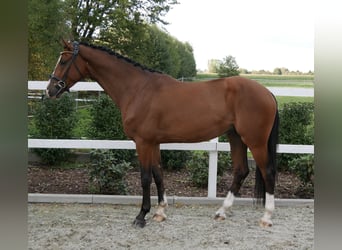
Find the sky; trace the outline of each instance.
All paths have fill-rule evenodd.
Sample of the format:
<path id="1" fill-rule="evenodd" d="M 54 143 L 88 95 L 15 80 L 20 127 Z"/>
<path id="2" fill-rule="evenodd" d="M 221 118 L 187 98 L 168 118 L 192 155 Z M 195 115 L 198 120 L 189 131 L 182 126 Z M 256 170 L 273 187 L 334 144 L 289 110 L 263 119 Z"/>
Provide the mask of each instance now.
<path id="1" fill-rule="evenodd" d="M 197 69 L 205 70 L 210 59 L 222 59 L 229 55 L 234 56 L 240 68 L 244 68 L 248 70 L 268 70 L 272 72 L 277 67 L 284 67 L 292 71 L 298 70 L 303 72 L 314 71 L 314 9 L 313 2 L 309 0 L 290 0 L 284 1 L 272 0 L 177 0 L 180 4 L 173 6 L 164 18 L 170 24 L 163 27 L 173 36 L 183 42 L 188 42 L 193 46 Z"/>

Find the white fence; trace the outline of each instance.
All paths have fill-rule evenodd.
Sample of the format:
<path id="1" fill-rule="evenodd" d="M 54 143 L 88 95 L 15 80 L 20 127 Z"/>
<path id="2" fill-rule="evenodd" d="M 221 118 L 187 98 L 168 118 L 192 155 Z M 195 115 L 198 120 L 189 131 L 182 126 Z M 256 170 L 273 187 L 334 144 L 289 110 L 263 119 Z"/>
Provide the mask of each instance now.
<path id="1" fill-rule="evenodd" d="M 93 140 L 51 139 L 28 139 L 28 148 L 61 148 L 94 149 L 135 149 L 135 143 L 130 140 Z M 161 150 L 200 150 L 209 151 L 209 166 L 208 189 L 208 198 L 216 198 L 217 170 L 218 151 L 230 151 L 230 147 L 229 143 L 218 142 L 218 137 L 208 142 L 194 143 L 167 143 L 161 145 Z M 278 88 L 271 87 L 267 88 L 276 96 L 299 96 L 312 97 L 314 96 L 314 92 L 312 88 L 286 88 L 280 87 Z M 291 145 L 279 144 L 277 150 L 278 153 L 289 153 L 314 154 L 314 145 Z M 96 82 L 80 82 L 69 89 L 72 91 L 104 91 Z M 33 90 L 45 90 L 47 85 L 47 81 L 28 81 L 28 89 Z"/>
<path id="2" fill-rule="evenodd" d="M 314 89 L 312 88 L 301 88 L 279 87 L 268 87 L 269 90 L 276 96 L 292 96 L 313 97 L 314 95 Z M 103 89 L 98 83 L 94 82 L 79 82 L 71 88 L 70 91 L 103 91 Z M 28 81 L 28 89 L 33 90 L 45 90 L 47 85 L 47 81 Z"/>

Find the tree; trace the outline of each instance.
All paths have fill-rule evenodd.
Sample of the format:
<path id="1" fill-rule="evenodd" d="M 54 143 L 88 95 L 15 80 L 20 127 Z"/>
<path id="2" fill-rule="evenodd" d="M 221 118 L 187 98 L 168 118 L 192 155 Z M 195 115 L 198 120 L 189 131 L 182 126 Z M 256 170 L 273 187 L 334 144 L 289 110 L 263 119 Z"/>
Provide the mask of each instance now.
<path id="1" fill-rule="evenodd" d="M 227 77 L 239 75 L 239 67 L 236 62 L 235 58 L 233 56 L 229 55 L 230 56 L 225 57 L 222 62 L 219 63 L 217 70 L 218 75 L 221 77 Z"/>
<path id="2" fill-rule="evenodd" d="M 151 25 L 146 27 L 146 32 L 142 39 L 135 47 L 140 49 L 127 51 L 129 57 L 148 67 L 170 75 L 176 78 L 185 77 L 190 77 L 196 75 L 196 66 L 191 45 L 187 43 L 183 43 L 162 30 L 155 25 Z"/>
<path id="3" fill-rule="evenodd" d="M 177 0 L 100 0 L 66 0 L 65 11 L 71 27 L 71 34 L 73 39 L 93 43 L 107 47 L 142 64 L 152 68 L 172 75 L 176 75 L 178 71 L 177 67 L 178 61 L 174 59 L 178 54 L 172 50 L 172 43 L 166 38 L 165 34 L 159 34 L 160 31 L 151 31 L 153 24 L 158 23 L 167 24 L 162 18 L 170 9 L 172 5 L 177 4 Z M 165 57 L 152 55 L 153 60 L 149 60 L 152 53 L 149 45 L 155 41 L 159 46 L 154 53 L 164 53 Z M 164 60 L 156 63 L 156 58 Z M 151 35 L 151 33 L 158 33 L 158 36 Z M 160 52 L 160 46 L 164 48 Z M 174 67 L 167 66 L 168 64 Z"/>
<path id="4" fill-rule="evenodd" d="M 65 12 L 70 24 L 73 38 L 78 40 L 89 41 L 98 37 L 99 34 L 112 33 L 118 34 L 120 39 L 125 38 L 120 35 L 122 35 L 136 25 L 143 27 L 147 23 L 166 23 L 162 18 L 170 9 L 172 5 L 177 4 L 177 0 L 96 0 L 65 0 Z"/>
<path id="5" fill-rule="evenodd" d="M 275 68 L 273 72 L 273 74 L 277 75 L 281 75 L 282 73 L 281 69 L 279 68 Z"/>
<path id="6" fill-rule="evenodd" d="M 161 30 L 155 25 L 152 25 L 147 28 L 145 38 L 139 45 L 140 51 L 142 58 L 139 62 L 151 68 L 176 77 L 179 70 L 180 64 L 179 56 L 176 49 L 175 44 L 175 40 L 166 33 Z"/>
<path id="7" fill-rule="evenodd" d="M 64 14 L 62 10 L 62 2 L 59 0 L 52 0 L 48 1 L 40 0 L 30 0 L 28 3 L 28 72 L 28 78 L 32 80 L 46 80 L 48 76 L 55 64 L 60 48 L 60 46 L 57 41 L 64 35 L 68 28 L 62 17 Z"/>
<path id="8" fill-rule="evenodd" d="M 182 54 L 179 50 L 179 41 L 152 25 L 156 23 L 166 23 L 162 18 L 170 9 L 172 5 L 177 4 L 177 0 L 51 0 L 47 1 L 41 0 L 29 0 L 29 79 L 35 80 L 46 79 L 53 68 L 61 48 L 57 41 L 61 38 L 66 38 L 93 43 L 107 47 L 142 64 L 171 75 L 177 77 L 183 65 L 183 58 L 189 57 L 186 63 L 193 66 L 194 62 L 191 45 L 186 47 L 188 53 Z"/>
<path id="9" fill-rule="evenodd" d="M 178 52 L 180 59 L 180 68 L 178 73 L 177 78 L 186 77 L 193 77 L 197 74 L 196 68 L 196 64 L 193 53 L 193 49 L 191 45 L 188 42 L 184 43 L 177 41 Z"/>

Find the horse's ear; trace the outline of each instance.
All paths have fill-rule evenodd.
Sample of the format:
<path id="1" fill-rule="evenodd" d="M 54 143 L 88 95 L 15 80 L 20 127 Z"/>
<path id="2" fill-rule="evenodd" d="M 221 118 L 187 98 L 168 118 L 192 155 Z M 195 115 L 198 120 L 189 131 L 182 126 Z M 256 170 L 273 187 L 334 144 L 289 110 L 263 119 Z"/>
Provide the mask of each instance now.
<path id="1" fill-rule="evenodd" d="M 64 49 L 68 49 L 69 47 L 67 40 L 66 42 L 62 37 L 61 42 L 64 47 Z"/>
<path id="2" fill-rule="evenodd" d="M 72 46 L 71 46 L 70 42 L 66 41 L 65 39 L 61 38 L 59 43 L 64 47 L 64 50 L 72 50 Z"/>

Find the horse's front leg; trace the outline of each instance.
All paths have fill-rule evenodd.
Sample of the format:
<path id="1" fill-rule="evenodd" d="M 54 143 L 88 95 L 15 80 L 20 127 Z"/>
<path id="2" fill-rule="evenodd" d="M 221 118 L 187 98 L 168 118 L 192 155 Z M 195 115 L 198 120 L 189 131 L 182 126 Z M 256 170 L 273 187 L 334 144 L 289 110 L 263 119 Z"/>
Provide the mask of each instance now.
<path id="1" fill-rule="evenodd" d="M 143 228 L 146 224 L 145 215 L 150 211 L 151 205 L 150 191 L 150 187 L 152 180 L 152 174 L 151 167 L 149 166 L 143 166 L 142 164 L 141 169 L 141 184 L 143 191 L 143 197 L 141 209 L 139 213 L 133 223 L 134 226 L 137 226 Z"/>
<path id="2" fill-rule="evenodd" d="M 164 221 L 167 217 L 165 213 L 165 210 L 168 205 L 163 180 L 163 173 L 160 164 L 157 164 L 159 165 L 153 167 L 152 171 L 155 182 L 157 187 L 158 197 L 158 207 L 156 212 L 153 217 L 154 220 L 159 222 Z"/>
<path id="3" fill-rule="evenodd" d="M 159 145 L 148 144 L 143 142 L 137 142 L 136 140 L 136 145 L 138 156 L 140 162 L 141 168 L 141 184 L 143 191 L 143 196 L 141 209 L 139 213 L 133 223 L 134 226 L 143 227 L 146 225 L 145 215 L 150 211 L 151 205 L 150 188 L 152 180 L 152 167 L 158 165 L 160 157 L 156 152 L 159 152 Z"/>

